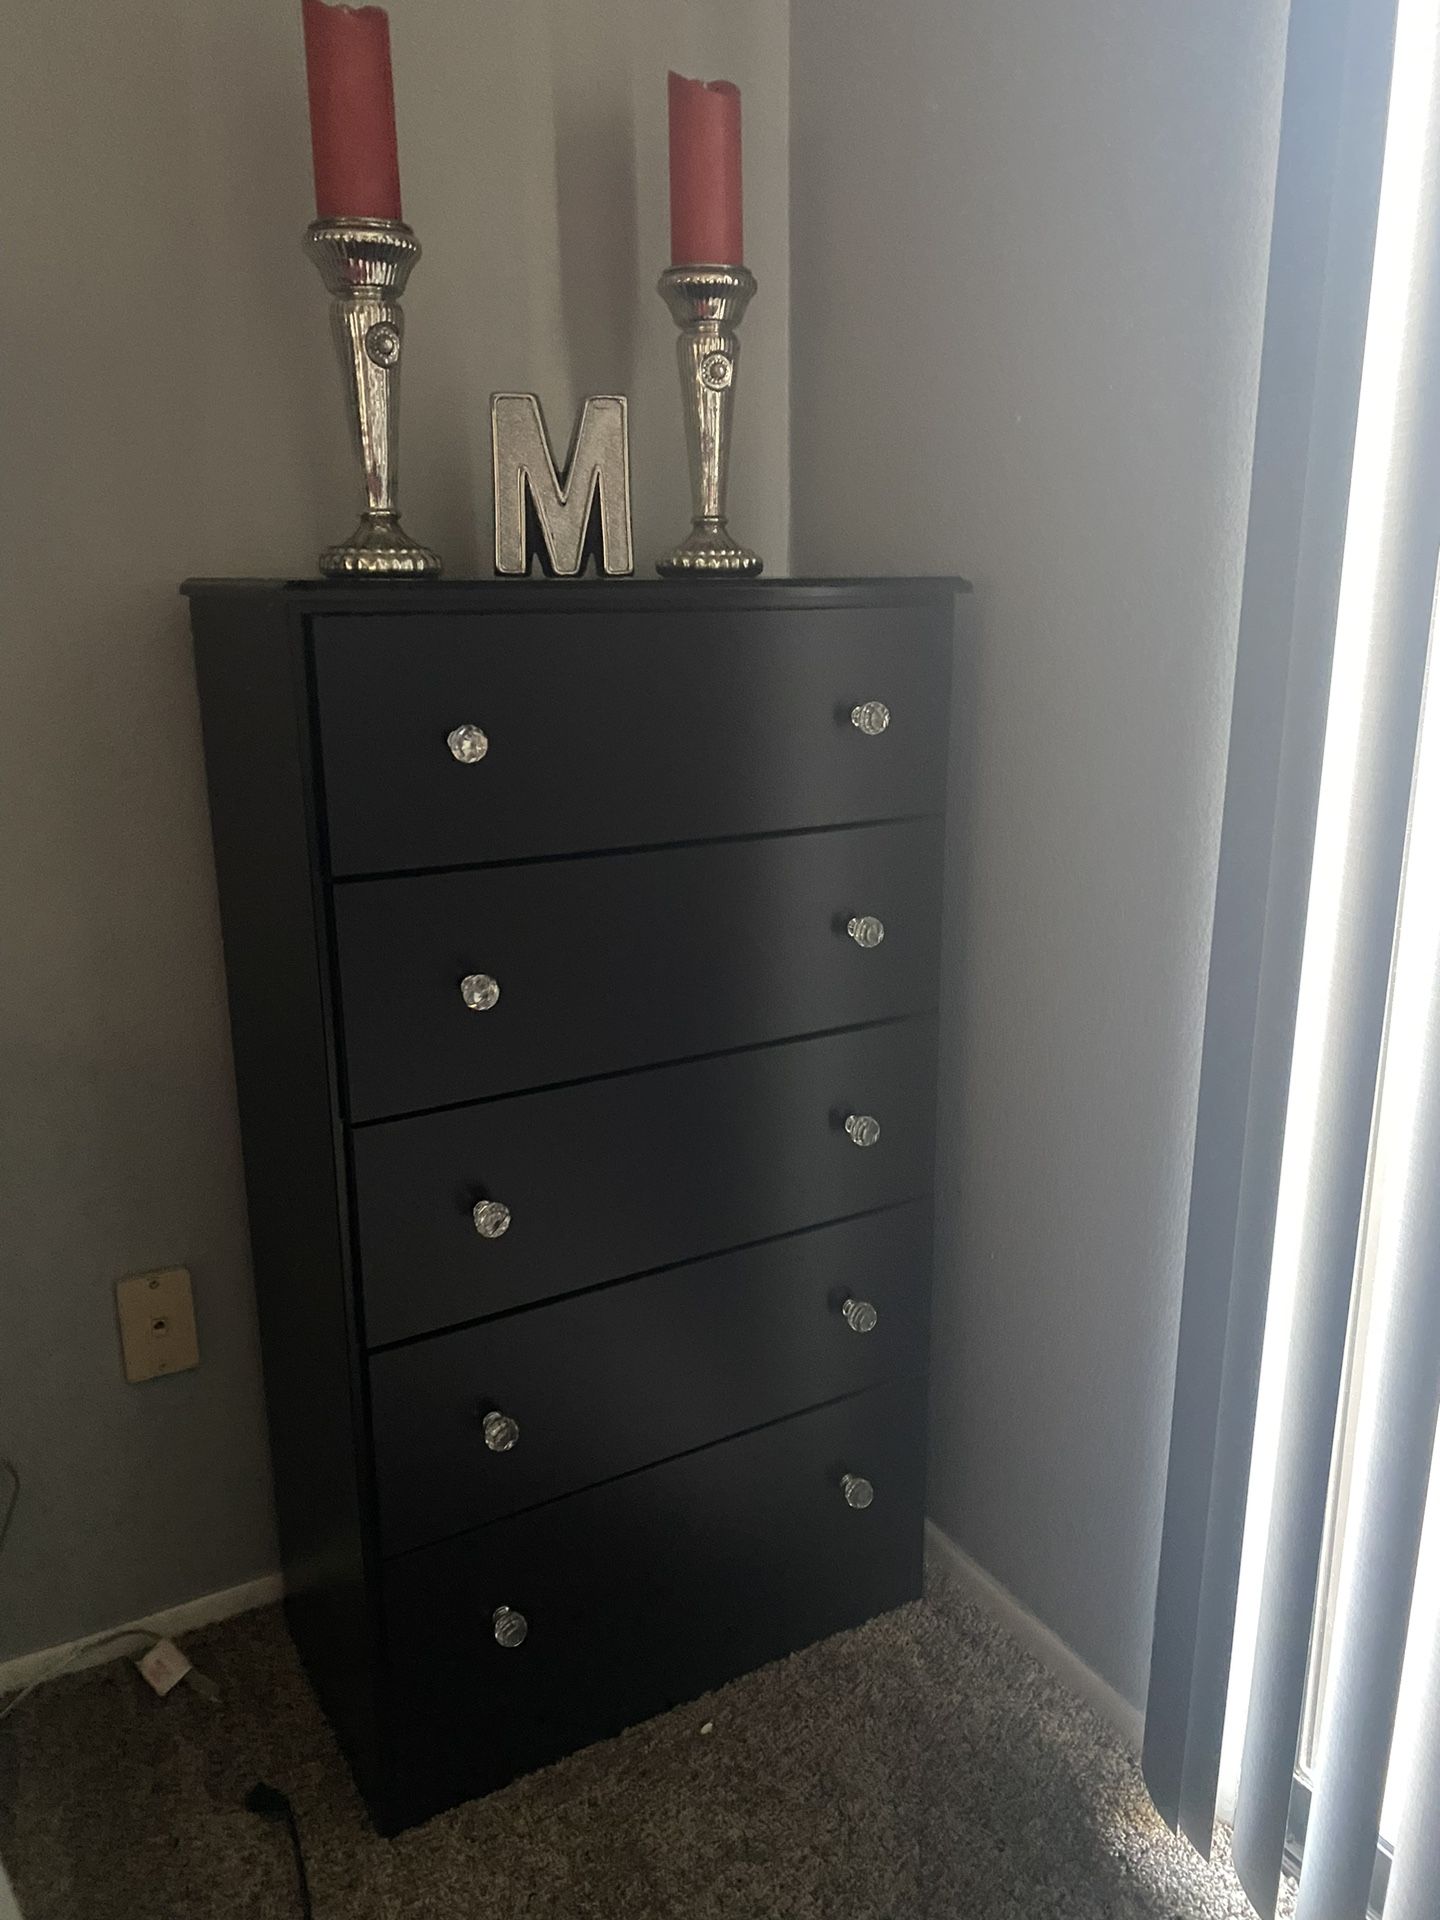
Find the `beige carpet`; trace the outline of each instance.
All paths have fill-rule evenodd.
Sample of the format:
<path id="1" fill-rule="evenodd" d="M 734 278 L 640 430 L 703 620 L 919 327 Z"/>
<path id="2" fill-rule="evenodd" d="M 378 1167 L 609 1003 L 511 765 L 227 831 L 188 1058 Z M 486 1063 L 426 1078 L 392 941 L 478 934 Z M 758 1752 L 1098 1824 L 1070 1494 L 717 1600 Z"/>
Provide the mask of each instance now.
<path id="1" fill-rule="evenodd" d="M 1210 1920 L 1250 1915 L 1242 1894 L 1221 1864 L 1207 1868 L 1151 1815 L 1134 1764 L 1112 1735 L 943 1581 L 922 1602 L 835 1639 L 389 1843 L 373 1834 L 295 1662 L 278 1610 L 265 1610 L 190 1637 L 186 1648 L 224 1690 L 214 1707 L 184 1688 L 161 1703 L 125 1662 L 54 1682 L 0 1725 L 0 1846 L 27 1920 L 287 1920 L 301 1911 L 285 1828 L 243 1810 L 247 1790 L 261 1778 L 291 1794 L 303 1839 L 318 1920 L 735 1920 Z"/>

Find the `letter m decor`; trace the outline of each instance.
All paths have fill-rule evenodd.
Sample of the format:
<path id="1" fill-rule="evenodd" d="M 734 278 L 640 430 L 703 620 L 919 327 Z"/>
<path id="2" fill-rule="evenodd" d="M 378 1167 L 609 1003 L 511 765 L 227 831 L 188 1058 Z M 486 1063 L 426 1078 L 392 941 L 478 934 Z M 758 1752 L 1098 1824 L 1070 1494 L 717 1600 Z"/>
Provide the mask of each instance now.
<path id="1" fill-rule="evenodd" d="M 497 393 L 490 396 L 495 529 L 495 572 L 501 575 L 528 575 L 533 554 L 546 575 L 578 576 L 592 557 L 601 575 L 633 574 L 630 473 L 627 399 L 616 395 L 590 396 L 582 405 L 562 472 L 557 471 L 538 398 L 532 394 Z"/>

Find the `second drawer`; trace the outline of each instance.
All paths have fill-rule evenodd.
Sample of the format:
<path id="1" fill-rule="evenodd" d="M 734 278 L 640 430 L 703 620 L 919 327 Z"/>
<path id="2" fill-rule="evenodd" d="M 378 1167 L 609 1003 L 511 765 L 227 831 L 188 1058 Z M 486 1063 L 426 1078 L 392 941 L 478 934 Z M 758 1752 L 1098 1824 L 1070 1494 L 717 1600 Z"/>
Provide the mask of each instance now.
<path id="1" fill-rule="evenodd" d="M 936 1022 L 920 1019 L 669 1066 L 357 1129 L 351 1138 L 367 1343 L 380 1345 L 930 1193 L 932 1179 Z"/>
<path id="2" fill-rule="evenodd" d="M 717 1257 L 371 1356 L 372 1417 L 382 1548 L 389 1554 L 417 1546 L 873 1385 L 923 1371 L 931 1242 L 929 1202 L 918 1202 Z"/>
<path id="3" fill-rule="evenodd" d="M 937 1003 L 940 822 L 922 820 L 830 832 L 416 877 L 351 882 L 335 890 L 335 913 L 351 1118 L 361 1121 L 818 1031 L 932 1010 Z"/>

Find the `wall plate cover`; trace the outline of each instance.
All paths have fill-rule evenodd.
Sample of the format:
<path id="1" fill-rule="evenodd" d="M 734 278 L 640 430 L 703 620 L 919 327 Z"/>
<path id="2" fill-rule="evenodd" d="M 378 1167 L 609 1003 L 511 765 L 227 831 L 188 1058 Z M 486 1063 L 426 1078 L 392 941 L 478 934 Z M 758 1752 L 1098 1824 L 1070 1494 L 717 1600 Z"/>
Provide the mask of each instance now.
<path id="1" fill-rule="evenodd" d="M 200 1364 L 190 1273 L 184 1267 L 128 1276 L 117 1283 L 116 1293 L 125 1377 L 132 1383 L 196 1368 Z"/>

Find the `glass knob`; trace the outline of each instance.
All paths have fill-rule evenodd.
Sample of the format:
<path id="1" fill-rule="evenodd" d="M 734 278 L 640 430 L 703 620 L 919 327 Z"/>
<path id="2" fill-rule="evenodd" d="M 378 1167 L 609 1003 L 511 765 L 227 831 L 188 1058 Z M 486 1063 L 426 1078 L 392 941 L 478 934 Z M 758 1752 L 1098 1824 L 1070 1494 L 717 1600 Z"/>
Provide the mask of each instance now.
<path id="1" fill-rule="evenodd" d="M 488 1200 L 476 1203 L 472 1209 L 472 1218 L 477 1234 L 489 1240 L 497 1239 L 507 1232 L 511 1224 L 511 1213 L 508 1206 L 497 1201 Z"/>
<path id="2" fill-rule="evenodd" d="M 488 1011 L 497 1004 L 500 997 L 499 983 L 491 976 L 484 974 L 472 974 L 464 977 L 460 984 L 462 998 L 467 1008 L 473 1011 Z"/>
<path id="3" fill-rule="evenodd" d="M 841 1488 L 847 1505 L 856 1510 L 864 1510 L 872 1504 L 874 1497 L 874 1489 L 872 1483 L 862 1476 L 847 1472 L 841 1478 Z"/>
<path id="4" fill-rule="evenodd" d="M 522 1645 L 528 1635 L 528 1622 L 524 1614 L 508 1606 L 503 1605 L 495 1608 L 492 1617 L 494 1636 L 498 1644 L 504 1649 L 515 1649 Z"/>
<path id="5" fill-rule="evenodd" d="M 857 1147 L 868 1148 L 878 1143 L 881 1133 L 880 1123 L 874 1116 L 863 1114 L 852 1114 L 845 1120 L 845 1131 L 849 1138 Z"/>
<path id="6" fill-rule="evenodd" d="M 867 701 L 854 707 L 851 713 L 851 722 L 862 734 L 873 737 L 883 733 L 890 725 L 890 711 L 884 703 L 877 701 Z"/>
<path id="7" fill-rule="evenodd" d="M 488 751 L 488 738 L 484 731 L 476 725 L 467 723 L 456 728 L 447 735 L 447 745 L 454 759 L 464 764 L 473 764 L 483 759 Z"/>
<path id="8" fill-rule="evenodd" d="M 876 916 L 864 915 L 849 919 L 846 932 L 861 949 L 872 949 L 879 946 L 885 938 L 884 925 Z"/>
<path id="9" fill-rule="evenodd" d="M 872 1303 L 850 1297 L 845 1300 L 840 1310 L 843 1319 L 851 1330 L 860 1334 L 868 1334 L 874 1330 L 878 1321 L 878 1314 Z"/>
<path id="10" fill-rule="evenodd" d="M 502 1453 L 512 1450 L 518 1442 L 520 1431 L 518 1423 L 514 1418 L 497 1411 L 490 1411 L 483 1417 L 482 1430 L 486 1446 L 490 1451 Z"/>

